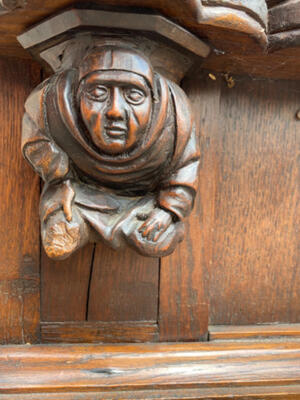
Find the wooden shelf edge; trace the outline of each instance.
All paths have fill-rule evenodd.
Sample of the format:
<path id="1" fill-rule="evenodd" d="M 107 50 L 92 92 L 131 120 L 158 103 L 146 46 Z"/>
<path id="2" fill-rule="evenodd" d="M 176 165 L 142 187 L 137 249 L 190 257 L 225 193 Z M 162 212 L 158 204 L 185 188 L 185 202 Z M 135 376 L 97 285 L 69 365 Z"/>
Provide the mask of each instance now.
<path id="1" fill-rule="evenodd" d="M 246 340 L 255 339 L 257 340 L 262 339 L 283 338 L 300 339 L 300 326 L 299 322 L 294 324 L 273 324 L 251 325 L 241 325 L 237 326 L 231 325 L 213 325 L 209 326 L 209 340 L 213 341 L 216 340 L 237 340 L 242 339 Z"/>
<path id="2" fill-rule="evenodd" d="M 179 343 L 174 344 L 158 343 L 106 345 L 47 345 L 3 346 L 0 353 L 0 399 L 75 399 L 73 400 L 106 398 L 117 399 L 201 399 L 237 398 L 300 399 L 300 341 L 278 341 Z"/>

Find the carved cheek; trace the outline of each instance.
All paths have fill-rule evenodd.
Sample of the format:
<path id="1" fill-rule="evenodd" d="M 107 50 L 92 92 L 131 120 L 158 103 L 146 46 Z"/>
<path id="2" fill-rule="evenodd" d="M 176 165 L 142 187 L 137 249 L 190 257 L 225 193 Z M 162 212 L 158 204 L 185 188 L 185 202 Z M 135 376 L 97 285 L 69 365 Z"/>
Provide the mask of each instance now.
<path id="1" fill-rule="evenodd" d="M 94 135 L 98 136 L 101 132 L 103 128 L 103 123 L 104 103 L 98 102 L 93 102 L 88 100 L 84 98 L 83 97 L 80 104 L 81 114 L 83 119 L 88 129 L 92 135 Z"/>
<path id="2" fill-rule="evenodd" d="M 131 132 L 135 132 L 135 135 L 142 133 L 146 128 L 149 122 L 151 114 L 151 110 L 152 106 L 151 100 L 146 99 L 146 100 L 143 104 L 136 106 L 132 106 L 131 114 L 131 118 L 129 118 L 129 131 Z"/>

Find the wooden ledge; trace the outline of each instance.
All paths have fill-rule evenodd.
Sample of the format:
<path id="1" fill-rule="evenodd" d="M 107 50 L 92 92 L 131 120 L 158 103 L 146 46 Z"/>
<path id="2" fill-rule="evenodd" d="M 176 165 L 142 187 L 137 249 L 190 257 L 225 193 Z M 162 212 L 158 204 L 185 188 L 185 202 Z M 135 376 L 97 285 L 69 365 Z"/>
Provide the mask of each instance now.
<path id="1" fill-rule="evenodd" d="M 270 342 L 259 341 L 234 343 L 228 342 L 161 344 L 107 345 L 45 345 L 3 346 L 0 355 L 0 399 L 99 399 L 207 399 L 233 398 L 262 399 L 279 399 L 300 398 L 300 341 L 283 342 L 279 340 Z"/>

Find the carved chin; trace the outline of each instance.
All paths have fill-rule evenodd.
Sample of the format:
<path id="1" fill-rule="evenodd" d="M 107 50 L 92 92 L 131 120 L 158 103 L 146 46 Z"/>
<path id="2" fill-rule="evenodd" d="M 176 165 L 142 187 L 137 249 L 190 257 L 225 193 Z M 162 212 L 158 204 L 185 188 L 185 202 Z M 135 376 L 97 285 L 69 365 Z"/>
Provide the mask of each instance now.
<path id="1" fill-rule="evenodd" d="M 130 146 L 127 141 L 128 137 L 126 132 L 121 133 L 119 132 L 104 132 L 103 134 L 99 135 L 91 135 L 92 137 L 93 143 L 102 151 L 109 154 L 116 154 L 124 152 L 128 150 Z"/>

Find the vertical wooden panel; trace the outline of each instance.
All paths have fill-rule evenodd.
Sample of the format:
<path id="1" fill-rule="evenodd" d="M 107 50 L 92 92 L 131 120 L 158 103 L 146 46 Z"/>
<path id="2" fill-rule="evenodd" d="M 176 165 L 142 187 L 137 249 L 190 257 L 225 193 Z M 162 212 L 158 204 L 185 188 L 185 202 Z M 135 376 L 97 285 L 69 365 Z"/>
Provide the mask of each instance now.
<path id="1" fill-rule="evenodd" d="M 85 321 L 86 319 L 88 297 L 90 273 L 94 248 L 94 244 L 89 244 L 75 253 L 67 259 L 62 261 L 54 261 L 49 258 L 43 250 L 42 255 L 41 292 L 42 299 L 41 304 L 41 316 L 43 321 Z"/>
<path id="2" fill-rule="evenodd" d="M 99 243 L 96 248 L 90 292 L 88 320 L 101 321 L 157 321 L 158 297 L 159 263 L 158 259 L 144 257 L 139 255 L 129 248 L 117 252 L 104 245 Z"/>
<path id="3" fill-rule="evenodd" d="M 39 338 L 39 222 L 38 214 L 39 194 L 39 179 L 22 157 L 20 148 L 21 138 L 21 121 L 24 110 L 24 102 L 30 91 L 40 82 L 40 68 L 34 63 L 5 58 L 0 60 L 0 119 L 1 123 L 0 146 L 0 184 L 1 190 L 0 215 L 0 343 L 14 343 L 37 342 Z"/>
<path id="4" fill-rule="evenodd" d="M 208 326 L 208 305 L 204 290 L 203 280 L 204 266 L 211 253 L 211 245 L 206 246 L 211 236 L 211 229 L 206 230 L 202 228 L 209 225 L 209 221 L 213 218 L 214 209 L 210 199 L 214 194 L 214 177 L 215 171 L 212 159 L 204 160 L 201 155 L 200 180 L 199 192 L 195 201 L 195 207 L 191 215 L 186 219 L 186 233 L 185 238 L 172 255 L 161 259 L 160 294 L 159 319 L 160 340 L 164 341 L 205 339 Z M 215 90 L 211 91 L 206 82 L 202 78 L 196 86 L 194 80 L 186 82 L 184 86 L 187 93 L 192 101 L 200 141 L 200 131 L 201 135 L 200 145 L 202 154 L 205 147 L 209 145 L 210 136 L 208 132 L 217 129 L 216 116 L 219 103 L 219 86 L 215 84 Z M 201 173 L 204 162 L 211 166 L 210 174 L 203 178 Z"/>
<path id="5" fill-rule="evenodd" d="M 223 85 L 220 108 L 219 141 L 223 147 L 217 158 L 218 166 L 217 192 L 215 198 L 215 215 L 213 255 L 209 270 L 209 289 L 211 309 L 211 324 L 245 324 L 275 322 L 299 322 L 300 296 L 299 253 L 297 249 L 299 242 L 299 176 L 297 170 L 297 159 L 300 142 L 300 122 L 296 120 L 295 115 L 300 106 L 300 82 L 252 80 L 247 78 L 237 78 L 235 88 L 229 89 Z"/>
<path id="6" fill-rule="evenodd" d="M 299 136 L 300 122 L 296 120 L 295 115 L 300 106 L 299 100 L 300 82 L 256 80 L 245 77 L 235 77 L 235 88 L 229 89 L 221 76 L 217 76 L 217 81 L 208 80 L 206 75 L 205 84 L 201 75 L 192 81 L 194 91 L 199 93 L 193 99 L 202 130 L 202 163 L 200 173 L 200 197 L 202 216 L 200 234 L 192 239 L 204 248 L 200 264 L 205 278 L 205 291 L 210 305 L 210 324 L 249 324 L 273 322 L 299 322 L 300 298 L 300 277 L 297 267 L 300 258 L 297 250 L 299 218 L 299 203 L 297 169 L 297 154 L 299 147 Z M 221 83 L 222 88 L 221 97 L 217 89 Z"/>

